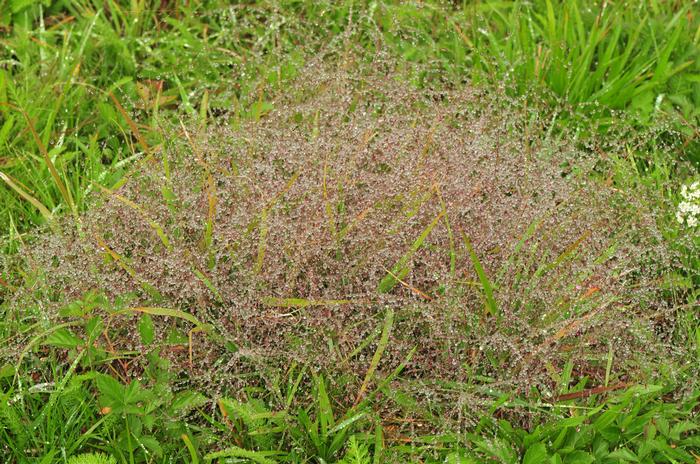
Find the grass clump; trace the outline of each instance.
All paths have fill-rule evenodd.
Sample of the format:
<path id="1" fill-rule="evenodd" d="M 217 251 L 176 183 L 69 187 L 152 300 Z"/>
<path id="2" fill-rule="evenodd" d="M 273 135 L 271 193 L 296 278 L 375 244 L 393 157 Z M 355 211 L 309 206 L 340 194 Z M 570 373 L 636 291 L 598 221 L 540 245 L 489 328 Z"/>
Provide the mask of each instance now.
<path id="1" fill-rule="evenodd" d="M 495 387 L 549 399 L 577 388 L 657 379 L 644 367 L 661 358 L 678 360 L 679 367 L 667 375 L 686 375 L 683 349 L 672 349 L 669 338 L 654 331 L 655 319 L 669 311 L 651 284 L 669 260 L 652 221 L 635 200 L 587 178 L 585 157 L 562 140 L 545 140 L 533 148 L 522 145 L 523 118 L 515 111 L 486 109 L 479 101 L 489 97 L 469 89 L 459 92 L 417 91 L 377 74 L 334 71 L 312 66 L 262 120 L 200 132 L 176 126 L 167 149 L 149 158 L 130 174 L 120 190 L 104 190 L 95 206 L 76 223 L 64 222 L 62 234 L 40 237 L 26 256 L 33 271 L 31 291 L 19 293 L 19 304 L 37 309 L 32 315 L 40 324 L 93 321 L 101 330 L 61 329 L 62 336 L 77 348 L 90 338 L 97 348 L 90 361 L 112 366 L 125 381 L 139 374 L 143 352 L 158 352 L 195 384 L 217 392 L 275 378 L 292 362 L 348 377 L 358 401 L 377 384 L 391 381 L 422 395 L 431 395 L 445 382 L 454 382 L 475 399 L 466 404 L 475 417 L 486 391 Z M 112 349 L 126 356 L 119 366 L 109 361 Z M 392 74 L 392 65 L 379 61 L 370 64 Z M 574 171 L 561 162 L 576 158 L 580 163 Z M 404 383 L 388 374 L 399 367 Z M 57 332 L 48 337 L 61 347 Z"/>
<path id="2" fill-rule="evenodd" d="M 700 454 L 697 432 L 699 241 L 692 194 L 697 177 L 698 17 L 689 3 L 557 1 L 455 3 L 270 1 L 231 5 L 227 2 L 0 2 L 0 226 L 5 240 L 0 261 L 0 453 L 3 462 L 150 462 L 695 462 Z"/>

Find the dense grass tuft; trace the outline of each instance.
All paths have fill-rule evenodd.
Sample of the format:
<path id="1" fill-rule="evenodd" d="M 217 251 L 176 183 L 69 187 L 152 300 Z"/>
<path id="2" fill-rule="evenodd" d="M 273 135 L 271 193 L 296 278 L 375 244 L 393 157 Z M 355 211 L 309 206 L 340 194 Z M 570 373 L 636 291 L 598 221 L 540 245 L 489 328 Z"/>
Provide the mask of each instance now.
<path id="1" fill-rule="evenodd" d="M 26 262 L 34 271 L 32 291 L 17 303 L 41 308 L 35 317 L 61 323 L 97 316 L 110 331 L 109 348 L 140 353 L 155 350 L 217 391 L 231 384 L 250 385 L 245 371 L 261 378 L 294 362 L 356 377 L 358 386 L 369 366 L 386 374 L 404 362 L 403 376 L 423 382 L 472 382 L 475 375 L 484 380 L 469 388 L 477 397 L 483 383 L 548 398 L 564 392 L 554 372 L 570 365 L 570 382 L 592 385 L 657 377 L 641 368 L 659 357 L 682 360 L 685 354 L 653 330 L 658 316 L 669 312 L 652 283 L 669 265 L 668 251 L 657 241 L 658 232 L 640 203 L 587 176 L 585 155 L 564 143 L 541 138 L 538 146 L 523 145 L 523 117 L 515 111 L 482 107 L 490 96 L 469 90 L 457 92 L 419 92 L 376 74 L 338 73 L 311 66 L 259 121 L 197 133 L 196 129 L 174 128 L 169 148 L 141 163 L 118 190 L 103 190 L 97 204 L 77 222 L 63 222 L 62 233 L 33 241 Z M 172 351 L 171 330 L 196 331 L 187 352 Z M 388 310 L 396 314 L 384 324 L 387 340 L 377 338 Z M 93 304 L 76 303 L 88 295 L 104 295 Z M 371 65 L 392 74 L 390 65 L 374 61 Z M 615 355 L 615 370 L 605 371 L 610 354 Z M 133 366 L 120 374 L 126 379 L 138 373 Z M 673 327 L 673 318 L 663 317 L 665 331 Z M 106 356 L 107 339 L 95 338 Z M 379 354 L 368 365 L 373 345 Z M 144 338 L 143 323 L 152 326 Z M 566 165 L 578 162 L 575 173 Z"/>
<path id="2" fill-rule="evenodd" d="M 700 243 L 696 194 L 700 153 L 700 18 L 693 2 L 558 0 L 452 2 L 269 0 L 233 4 L 223 0 L 166 1 L 0 0 L 0 462 L 78 463 L 235 462 L 277 463 L 490 462 L 696 462 L 700 453 L 698 430 Z"/>

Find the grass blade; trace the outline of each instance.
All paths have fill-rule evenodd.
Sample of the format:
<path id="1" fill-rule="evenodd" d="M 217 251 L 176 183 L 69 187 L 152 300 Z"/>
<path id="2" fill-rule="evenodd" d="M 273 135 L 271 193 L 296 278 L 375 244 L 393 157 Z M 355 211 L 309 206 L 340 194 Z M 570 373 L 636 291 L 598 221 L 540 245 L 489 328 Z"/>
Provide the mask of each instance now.
<path id="1" fill-rule="evenodd" d="M 39 136 L 29 115 L 21 108 L 11 104 L 0 101 L 0 105 L 6 105 L 22 114 L 35 141 L 50 173 L 63 199 L 69 207 L 73 214 L 77 216 L 77 210 L 70 192 L 60 177 L 51 159 L 46 147 Z"/>
<path id="2" fill-rule="evenodd" d="M 317 300 L 301 298 L 289 298 L 265 297 L 262 300 L 263 305 L 272 307 L 295 308 L 303 308 L 313 306 L 333 306 L 353 303 L 353 300 L 344 300 L 322 299 Z"/>
<path id="3" fill-rule="evenodd" d="M 410 271 L 408 265 L 415 254 L 423 244 L 425 240 L 443 216 L 445 212 L 441 211 L 438 215 L 428 226 L 413 243 L 409 249 L 394 265 L 391 269 L 380 282 L 377 288 L 378 293 L 388 293 L 399 283 L 399 279 L 403 279 Z"/>
<path id="4" fill-rule="evenodd" d="M 192 442 L 188 436 L 189 435 L 183 434 L 182 433 L 181 437 L 185 444 L 190 454 L 192 464 L 199 464 L 199 459 L 196 451 Z"/>
<path id="5" fill-rule="evenodd" d="M 113 197 L 125 205 L 129 207 L 141 215 L 149 224 L 158 236 L 163 244 L 168 250 L 172 249 L 169 239 L 165 233 L 163 228 L 155 221 L 151 219 L 143 208 L 131 200 L 105 187 L 98 184 L 94 184 L 105 194 Z"/>
<path id="6" fill-rule="evenodd" d="M 450 276 L 453 280 L 456 275 L 456 260 L 457 258 L 454 237 L 447 212 L 447 208 L 439 188 L 439 185 L 436 185 L 436 192 L 440 202 L 442 210 L 444 214 L 445 218 L 445 223 L 447 230 L 449 241 L 450 253 Z"/>
<path id="7" fill-rule="evenodd" d="M 476 254 L 468 237 L 463 232 L 463 237 L 472 263 L 481 283 L 483 289 L 486 302 L 486 307 L 489 313 L 496 318 L 500 318 L 500 315 L 497 303 L 494 296 L 493 290 L 493 286 Z"/>
<path id="8" fill-rule="evenodd" d="M 216 298 L 218 302 L 223 304 L 224 301 L 219 291 L 213 284 L 209 278 L 202 272 L 195 268 L 193 268 L 192 271 L 199 280 L 203 282 L 208 289 L 213 293 Z"/>
<path id="9" fill-rule="evenodd" d="M 202 329 L 204 326 L 199 320 L 192 315 L 181 310 L 159 307 L 132 307 L 134 308 L 129 308 L 115 312 L 114 314 L 120 314 L 132 312 L 139 312 L 159 316 L 172 317 L 181 319 L 189 322 Z"/>
<path id="10" fill-rule="evenodd" d="M 0 178 L 12 189 L 23 198 L 39 210 L 42 215 L 46 219 L 49 224 L 53 224 L 53 216 L 51 212 L 40 202 L 34 197 L 28 193 L 24 190 L 18 185 L 7 175 L 0 170 Z"/>
<path id="11" fill-rule="evenodd" d="M 266 252 L 266 241 L 267 235 L 269 230 L 267 222 L 267 218 L 268 210 L 266 209 L 261 213 L 260 222 L 260 232 L 258 244 L 258 249 L 256 261 L 253 270 L 254 274 L 259 274 L 262 270 L 264 264 L 264 260 Z"/>
<path id="12" fill-rule="evenodd" d="M 212 243 L 213 234 L 216 215 L 217 203 L 216 184 L 213 176 L 211 173 L 207 173 L 207 197 L 208 209 L 207 218 L 203 240 L 203 249 L 208 252 Z"/>
<path id="13" fill-rule="evenodd" d="M 359 403 L 367 389 L 377 367 L 388 344 L 393 324 L 394 317 L 394 313 L 393 309 L 388 309 L 386 313 L 381 336 L 369 367 L 355 401 L 355 406 Z"/>
<path id="14" fill-rule="evenodd" d="M 137 140 L 139 144 L 146 154 L 150 153 L 150 149 L 145 139 L 139 130 L 137 125 L 129 115 L 112 92 L 109 92 L 109 96 L 112 100 L 120 114 L 124 117 L 132 132 L 134 136 Z"/>

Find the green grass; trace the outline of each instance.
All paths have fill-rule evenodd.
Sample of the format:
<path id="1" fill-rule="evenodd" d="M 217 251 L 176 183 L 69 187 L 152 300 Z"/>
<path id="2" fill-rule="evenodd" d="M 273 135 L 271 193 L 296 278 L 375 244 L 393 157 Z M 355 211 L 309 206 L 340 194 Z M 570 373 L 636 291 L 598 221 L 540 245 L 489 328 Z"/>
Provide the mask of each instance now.
<path id="1" fill-rule="evenodd" d="M 533 134 L 577 134 L 576 144 L 600 156 L 598 176 L 627 191 L 637 192 L 655 212 L 664 240 L 678 254 L 675 271 L 658 279 L 681 340 L 700 358 L 698 233 L 679 226 L 674 217 L 681 184 L 697 179 L 700 158 L 700 15 L 694 2 L 644 0 L 601 3 L 588 0 L 481 1 L 477 2 L 262 1 L 232 7 L 222 1 L 0 1 L 0 224 L 4 254 L 0 264 L 0 342 L 5 346 L 29 337 L 23 362 L 0 364 L 0 462 L 68 463 L 81 453 L 102 452 L 121 462 L 338 462 L 349 463 L 418 462 L 696 462 L 700 453 L 697 431 L 698 385 L 666 372 L 667 385 L 632 386 L 606 385 L 600 392 L 575 384 L 551 403 L 510 392 L 492 391 L 491 415 L 466 430 L 451 430 L 440 411 L 421 411 L 419 399 L 374 378 L 393 322 L 392 310 L 366 346 L 378 342 L 361 387 L 350 392 L 356 406 L 339 408 L 352 382 L 293 365 L 271 385 L 239 391 L 237 397 L 177 388 L 183 382 L 157 351 L 150 353 L 140 382 L 125 383 L 111 366 L 124 362 L 134 353 L 111 352 L 108 346 L 93 345 L 103 321 L 86 318 L 80 322 L 88 340 L 79 339 L 66 327 L 47 327 L 31 315 L 6 312 L 17 288 L 31 286 L 26 269 L 18 268 L 12 256 L 38 227 L 60 234 L 61 218 L 89 208 L 91 193 L 118 186 L 136 162 L 169 146 L 162 127 L 184 120 L 206 125 L 260 119 L 269 111 L 268 96 L 281 91 L 317 51 L 341 56 L 349 39 L 371 54 L 382 48 L 408 70 L 412 62 L 430 65 L 412 76 L 415 85 L 457 87 L 468 81 L 527 101 L 528 110 L 552 122 L 546 127 L 533 128 Z M 378 292 L 389 292 L 405 276 L 406 264 L 431 231 L 430 225 L 379 283 Z M 485 272 L 471 246 L 470 260 L 478 274 L 488 312 L 500 311 L 492 286 L 499 280 Z M 138 336 L 147 340 L 153 336 L 150 316 L 192 317 L 173 308 L 144 308 Z M 556 374 L 568 386 L 572 366 Z M 72 309 L 96 304 L 92 294 Z M 286 305 L 333 303 L 289 300 Z M 671 369 L 663 365 L 646 367 L 649 371 Z M 266 248 L 261 239 L 261 263 Z"/>
<path id="2" fill-rule="evenodd" d="M 483 2 L 468 4 L 452 13 L 430 4 L 419 10 L 410 5 L 380 7 L 377 19 L 388 39 L 407 60 L 437 60 L 455 82 L 460 82 L 467 77 L 478 83 L 512 83 L 515 95 L 544 90 L 548 101 L 566 102 L 568 106 L 565 118 L 575 116 L 577 112 L 592 114 L 604 124 L 611 122 L 615 110 L 635 110 L 639 124 L 649 124 L 660 114 L 672 114 L 678 118 L 679 128 L 688 139 L 697 139 L 700 67 L 699 63 L 700 25 L 694 6 L 686 2 L 618 2 L 603 9 L 593 3 L 579 0 L 559 1 L 539 0 L 531 2 Z M 696 145 L 691 156 L 698 162 Z"/>
<path id="3" fill-rule="evenodd" d="M 4 154 L 0 159 L 0 169 L 10 181 L 4 181 L 0 211 L 0 228 L 5 230 L 9 227 L 24 231 L 28 226 L 45 224 L 51 215 L 85 207 L 87 194 L 95 189 L 95 183 L 111 186 L 117 182 L 130 162 L 158 149 L 161 143 L 158 126 L 163 117 L 178 118 L 173 110 L 186 117 L 201 117 L 202 123 L 221 111 L 226 117 L 241 118 L 255 110 L 259 98 L 268 86 L 274 88 L 278 81 L 292 77 L 302 57 L 292 44 L 298 32 L 292 23 L 286 37 L 266 23 L 274 14 L 271 6 L 256 6 L 236 23 L 233 35 L 227 27 L 231 19 L 223 5 L 193 4 L 189 7 L 160 7 L 160 2 L 137 2 L 130 6 L 112 2 L 104 9 L 100 2 L 59 2 L 47 11 L 39 4 L 24 8 L 14 15 L 7 27 L 13 31 L 0 42 L 4 66 L 0 75 L 0 95 L 2 118 L 0 141 Z"/>
<path id="4" fill-rule="evenodd" d="M 121 462 L 221 462 L 218 458 L 237 457 L 246 462 L 332 462 L 353 463 L 402 462 L 420 459 L 424 462 L 586 462 L 693 462 L 698 451 L 697 424 L 692 417 L 699 404 L 697 395 L 674 403 L 664 400 L 665 389 L 657 386 L 635 387 L 604 402 L 595 394 L 582 401 L 566 400 L 557 405 L 529 403 L 505 395 L 494 400 L 493 417 L 484 417 L 473 430 L 463 436 L 452 431 L 416 436 L 410 424 L 379 417 L 364 401 L 345 413 L 334 410 L 334 395 L 343 395 L 343 384 L 315 376 L 307 387 L 297 388 L 305 370 L 292 367 L 283 382 L 270 391 L 245 391 L 243 400 L 224 397 L 215 399 L 190 391 L 171 394 L 162 376 L 150 371 L 155 378 L 143 378 L 152 385 L 149 389 L 135 381 L 126 386 L 104 374 L 66 375 L 42 390 L 8 393 L 1 407 L 3 456 L 11 462 L 61 462 L 88 450 L 107 453 Z M 547 421 L 527 431 L 512 426 L 507 419 L 499 419 L 520 408 L 539 410 L 546 414 Z M 206 453 L 213 443 L 220 450 Z M 388 387 L 379 387 L 389 396 Z"/>

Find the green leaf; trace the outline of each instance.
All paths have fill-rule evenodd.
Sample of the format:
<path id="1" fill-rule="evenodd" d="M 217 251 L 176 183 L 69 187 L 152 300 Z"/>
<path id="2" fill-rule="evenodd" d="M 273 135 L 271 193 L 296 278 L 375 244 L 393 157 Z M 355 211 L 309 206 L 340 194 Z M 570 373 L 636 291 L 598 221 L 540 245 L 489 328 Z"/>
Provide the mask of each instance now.
<path id="1" fill-rule="evenodd" d="M 170 407 L 171 414 L 182 414 L 201 406 L 210 401 L 204 394 L 188 390 L 177 394 Z"/>
<path id="2" fill-rule="evenodd" d="M 10 0 L 10 3 L 9 1 L 11 11 L 15 14 L 26 8 L 35 4 L 35 0 Z"/>
<path id="3" fill-rule="evenodd" d="M 311 422 L 307 412 L 303 410 L 300 410 L 297 418 L 299 423 L 303 428 L 311 441 L 318 450 L 321 446 L 321 442 L 320 438 L 318 434 L 318 420 Z"/>
<path id="4" fill-rule="evenodd" d="M 658 430 L 664 437 L 668 438 L 670 435 L 670 425 L 668 421 L 665 417 L 660 417 L 656 419 L 656 426 Z"/>
<path id="5" fill-rule="evenodd" d="M 350 437 L 345 455 L 339 464 L 370 464 L 369 452 L 366 445 L 358 442 L 355 436 Z"/>
<path id="6" fill-rule="evenodd" d="M 356 414 L 343 420 L 339 423 L 329 430 L 328 435 L 333 434 L 343 430 L 349 427 L 350 425 L 366 416 L 367 414 L 365 411 L 360 413 Z"/>
<path id="7" fill-rule="evenodd" d="M 0 367 L 0 379 L 5 377 L 9 377 L 15 375 L 15 369 L 13 365 L 9 364 L 5 364 L 1 366 Z"/>
<path id="8" fill-rule="evenodd" d="M 96 384 L 99 391 L 102 396 L 101 400 L 104 406 L 115 407 L 123 404 L 124 394 L 124 386 L 111 376 L 103 374 L 96 377 Z"/>
<path id="9" fill-rule="evenodd" d="M 522 463 L 525 464 L 538 464 L 543 462 L 548 457 L 546 446 L 542 443 L 537 443 L 532 446 L 528 448 L 524 455 Z"/>
<path id="10" fill-rule="evenodd" d="M 455 452 L 447 455 L 445 459 L 445 464 L 475 464 L 477 462 L 470 458 L 466 457 L 459 453 Z"/>
<path id="11" fill-rule="evenodd" d="M 566 456 L 564 459 L 564 464 L 591 464 L 595 462 L 595 458 L 590 454 L 584 451 L 578 450 L 579 451 L 574 451 Z"/>
<path id="12" fill-rule="evenodd" d="M 192 464 L 199 464 L 199 460 L 197 452 L 192 441 L 188 435 L 184 434 L 180 436 L 185 443 L 185 444 L 190 454 L 190 456 Z"/>
<path id="13" fill-rule="evenodd" d="M 616 409 L 610 409 L 599 415 L 597 419 L 592 424 L 594 428 L 597 432 L 601 432 L 613 423 L 620 415 L 620 411 Z"/>
<path id="14" fill-rule="evenodd" d="M 266 114 L 273 110 L 274 106 L 272 103 L 263 101 L 256 101 L 251 105 L 250 110 L 250 117 L 254 120 L 258 120 Z"/>
<path id="15" fill-rule="evenodd" d="M 329 429 L 335 425 L 335 420 L 329 396 L 326 391 L 324 378 L 320 376 L 317 379 L 317 393 L 318 417 L 321 428 L 321 435 L 324 437 L 329 435 Z"/>
<path id="16" fill-rule="evenodd" d="M 140 382 L 137 380 L 132 380 L 124 389 L 124 403 L 128 405 L 129 404 L 136 404 L 142 401 L 150 398 L 150 393 L 142 388 Z"/>
<path id="17" fill-rule="evenodd" d="M 100 394 L 100 405 L 111 408 L 113 414 L 130 414 L 127 417 L 135 420 L 142 416 L 144 411 L 142 404 L 148 404 L 149 408 L 153 408 L 158 403 L 154 401 L 152 393 L 142 388 L 138 380 L 131 381 L 128 385 L 123 385 L 111 376 L 104 374 L 100 374 L 96 379 L 96 384 Z"/>
<path id="18" fill-rule="evenodd" d="M 156 438 L 151 436 L 143 436 L 138 438 L 138 441 L 156 457 L 163 457 L 163 450 L 160 444 Z"/>
<path id="19" fill-rule="evenodd" d="M 380 464 L 381 460 L 382 453 L 384 449 L 384 444 L 383 429 L 381 424 L 382 423 L 378 421 L 376 425 L 375 432 L 374 453 L 373 464 Z"/>
<path id="20" fill-rule="evenodd" d="M 661 385 L 655 385 L 651 384 L 649 385 L 636 385 L 631 387 L 627 392 L 630 395 L 638 397 L 640 396 L 653 395 L 660 392 L 664 390 L 664 387 Z"/>
<path id="21" fill-rule="evenodd" d="M 70 330 L 66 329 L 58 329 L 48 336 L 43 344 L 48 345 L 56 346 L 62 348 L 75 348 L 83 344 L 83 340 L 73 334 Z"/>
<path id="22" fill-rule="evenodd" d="M 95 316 L 89 320 L 86 324 L 85 329 L 87 336 L 89 344 L 90 344 L 99 337 L 102 333 L 104 329 L 104 324 L 99 316 Z"/>
<path id="23" fill-rule="evenodd" d="M 115 458 L 102 453 L 86 453 L 71 457 L 68 461 L 68 464 L 116 464 L 117 462 Z M 45 460 L 47 459 L 42 460 L 41 463 L 46 462 L 53 462 L 53 453 L 47 456 L 51 459 Z"/>
<path id="24" fill-rule="evenodd" d="M 245 458 L 259 464 L 276 464 L 276 460 L 268 459 L 268 457 L 282 454 L 275 451 L 254 451 L 248 450 L 235 446 L 233 446 L 224 450 L 207 454 L 204 458 L 205 460 L 210 461 L 220 458 L 231 457 Z"/>
<path id="25" fill-rule="evenodd" d="M 607 457 L 611 459 L 616 459 L 626 461 L 635 462 L 639 462 L 638 458 L 633 452 L 628 449 L 623 447 L 613 451 L 613 452 L 609 453 Z"/>
<path id="26" fill-rule="evenodd" d="M 153 342 L 155 333 L 153 320 L 149 314 L 145 313 L 140 317 L 138 325 L 138 329 L 141 339 L 142 343 L 145 345 L 149 345 Z"/>
<path id="27" fill-rule="evenodd" d="M 681 439 L 681 435 L 690 431 L 696 430 L 699 426 L 695 423 L 690 421 L 683 421 L 676 424 L 672 427 L 670 431 L 669 436 L 672 440 L 678 441 Z"/>
<path id="28" fill-rule="evenodd" d="M 220 293 L 211 281 L 206 275 L 195 268 L 191 269 L 198 279 L 203 282 L 208 289 L 213 293 L 216 298 L 218 302 L 223 304 L 224 301 Z"/>
<path id="29" fill-rule="evenodd" d="M 94 291 L 89 291 L 83 295 L 82 299 L 71 302 L 59 310 L 59 314 L 64 317 L 75 316 L 83 316 L 91 312 L 96 308 L 107 304 L 106 298 L 98 292 Z"/>
<path id="30" fill-rule="evenodd" d="M 503 462 L 508 463 L 517 462 L 517 455 L 510 442 L 499 438 L 489 439 L 488 440 L 478 436 L 470 435 L 473 442 L 476 447 L 486 453 L 490 457 L 496 458 Z"/>

